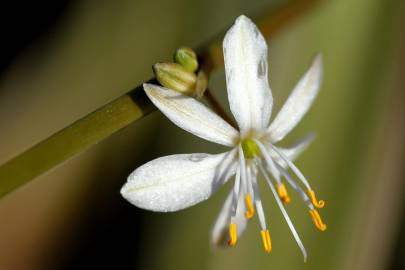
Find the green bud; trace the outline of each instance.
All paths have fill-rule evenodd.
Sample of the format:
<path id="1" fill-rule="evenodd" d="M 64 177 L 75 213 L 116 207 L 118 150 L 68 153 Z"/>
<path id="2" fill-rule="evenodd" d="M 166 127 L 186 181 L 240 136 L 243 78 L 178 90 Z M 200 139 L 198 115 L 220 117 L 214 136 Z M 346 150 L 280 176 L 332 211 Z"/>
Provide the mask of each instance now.
<path id="1" fill-rule="evenodd" d="M 260 150 L 255 141 L 251 139 L 244 139 L 241 144 L 244 155 L 246 159 L 252 159 L 260 154 Z"/>
<path id="2" fill-rule="evenodd" d="M 195 72 L 198 68 L 198 62 L 196 54 L 191 48 L 186 47 L 182 47 L 178 49 L 177 49 L 174 55 L 174 61 L 179 64 L 181 65 L 187 70 L 191 72 Z"/>
<path id="3" fill-rule="evenodd" d="M 153 66 L 153 70 L 156 77 L 160 84 L 166 87 L 177 91 L 187 95 L 192 95 L 194 92 L 197 79 L 197 76 L 193 73 L 184 68 L 182 65 L 175 63 L 158 63 Z"/>

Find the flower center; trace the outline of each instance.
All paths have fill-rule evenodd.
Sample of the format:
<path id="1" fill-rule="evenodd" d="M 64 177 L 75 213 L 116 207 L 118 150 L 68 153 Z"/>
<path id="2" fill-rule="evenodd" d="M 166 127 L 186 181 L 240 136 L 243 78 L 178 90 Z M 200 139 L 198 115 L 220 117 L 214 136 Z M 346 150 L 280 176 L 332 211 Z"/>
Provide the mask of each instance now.
<path id="1" fill-rule="evenodd" d="M 246 159 L 252 159 L 259 155 L 260 154 L 260 150 L 258 146 L 254 140 L 249 138 L 242 140 L 241 144 L 243 152 L 244 155 Z"/>

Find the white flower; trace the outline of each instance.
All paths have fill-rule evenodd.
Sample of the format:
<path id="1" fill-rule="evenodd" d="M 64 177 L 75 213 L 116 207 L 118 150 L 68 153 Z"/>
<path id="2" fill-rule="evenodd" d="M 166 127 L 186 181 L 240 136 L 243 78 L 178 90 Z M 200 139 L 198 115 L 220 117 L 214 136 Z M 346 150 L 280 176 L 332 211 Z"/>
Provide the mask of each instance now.
<path id="1" fill-rule="evenodd" d="M 270 253 L 271 243 L 257 183 L 257 175 L 261 174 L 269 186 L 305 259 L 306 251 L 282 204 L 290 201 L 286 187 L 281 180 L 281 176 L 302 198 L 309 208 L 309 212 L 317 228 L 324 231 L 327 227 L 322 221 L 316 209 L 324 206 L 323 200 L 318 202 L 313 191 L 305 177 L 292 162 L 307 146 L 314 136 L 308 136 L 291 148 L 287 149 L 274 146 L 294 128 L 308 110 L 318 92 L 322 75 L 322 63 L 320 55 L 315 58 L 310 68 L 301 79 L 280 111 L 270 125 L 268 124 L 272 107 L 272 96 L 267 77 L 267 46 L 263 37 L 253 22 L 242 14 L 228 31 L 223 42 L 227 88 L 230 107 L 239 127 L 239 131 L 234 128 L 199 101 L 175 91 L 152 84 L 144 84 L 144 88 L 151 101 L 174 123 L 185 130 L 206 140 L 230 147 L 230 151 L 219 154 L 182 154 L 163 157 L 153 160 L 138 168 L 128 177 L 128 181 L 121 190 L 121 194 L 130 202 L 138 207 L 149 210 L 166 212 L 175 211 L 189 207 L 207 199 L 232 176 L 235 175 L 234 187 L 227 198 L 217 219 L 212 232 L 212 243 L 217 244 L 227 243 L 233 246 L 245 228 L 249 219 L 257 212 L 261 228 L 261 234 L 265 251 Z M 306 190 L 293 180 L 288 170 L 294 173 Z"/>

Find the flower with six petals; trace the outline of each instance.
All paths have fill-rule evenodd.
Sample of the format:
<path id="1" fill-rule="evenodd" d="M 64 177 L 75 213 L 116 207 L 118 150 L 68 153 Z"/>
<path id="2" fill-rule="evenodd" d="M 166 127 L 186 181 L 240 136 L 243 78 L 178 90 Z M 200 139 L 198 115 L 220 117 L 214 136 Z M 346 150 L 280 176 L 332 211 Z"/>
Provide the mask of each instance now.
<path id="1" fill-rule="evenodd" d="M 306 251 L 283 205 L 290 202 L 290 198 L 282 178 L 299 194 L 308 207 L 310 215 L 316 227 L 323 232 L 326 228 L 316 209 L 324 207 L 324 202 L 316 199 L 315 194 L 305 177 L 293 163 L 294 159 L 304 150 L 313 139 L 312 134 L 290 148 L 282 148 L 275 145 L 287 135 L 298 123 L 310 107 L 318 92 L 322 76 L 322 61 L 320 55 L 316 56 L 310 68 L 299 81 L 284 105 L 269 125 L 273 100 L 267 77 L 267 45 L 263 37 L 253 22 L 242 14 L 227 32 L 223 42 L 223 47 L 228 97 L 231 111 L 237 123 L 239 130 L 237 130 L 196 99 L 157 85 L 144 84 L 145 92 L 158 109 L 179 127 L 197 136 L 209 141 L 230 147 L 228 152 L 217 154 L 206 154 L 202 153 L 165 156 L 148 162 L 131 173 L 126 184 L 121 189 L 122 196 L 136 206 L 148 210 L 165 212 L 175 211 L 189 207 L 207 199 L 234 175 L 234 185 L 223 206 L 212 230 L 212 243 L 217 244 L 226 243 L 233 247 L 246 227 L 248 220 L 257 213 L 261 229 L 261 235 L 265 252 L 271 252 L 271 241 L 259 192 L 257 180 L 259 174 L 267 182 L 297 243 L 306 259 Z M 290 171 L 294 173 L 301 185 L 292 178 Z"/>

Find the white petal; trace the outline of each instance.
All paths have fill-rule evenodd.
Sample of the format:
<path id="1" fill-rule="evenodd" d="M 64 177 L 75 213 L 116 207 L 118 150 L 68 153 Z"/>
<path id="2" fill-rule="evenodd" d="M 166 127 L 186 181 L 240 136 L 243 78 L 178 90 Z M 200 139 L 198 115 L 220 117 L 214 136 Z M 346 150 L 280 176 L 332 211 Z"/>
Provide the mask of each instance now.
<path id="1" fill-rule="evenodd" d="M 272 97 L 270 88 L 268 82 L 267 45 L 265 40 L 253 22 L 247 16 L 242 15 L 237 18 L 234 25 L 227 32 L 223 42 L 223 46 L 226 77 L 228 96 L 231 110 L 240 128 L 242 134 L 245 135 L 252 128 L 258 130 L 265 130 L 268 124 L 271 112 L 272 104 Z"/>
<path id="2" fill-rule="evenodd" d="M 312 132 L 305 137 L 299 141 L 295 143 L 292 147 L 288 148 L 282 148 L 278 147 L 279 151 L 286 156 L 289 160 L 293 162 L 304 150 L 306 150 L 310 143 L 314 140 L 315 136 Z M 287 166 L 286 162 L 273 150 L 270 148 L 271 157 L 275 160 L 275 162 L 285 169 Z"/>
<path id="3" fill-rule="evenodd" d="M 227 246 L 227 242 L 229 238 L 229 226 L 231 221 L 231 217 L 232 211 L 231 212 L 232 203 L 233 191 L 231 191 L 228 196 L 215 222 L 212 230 L 211 241 L 212 245 L 225 247 Z M 235 217 L 235 222 L 237 226 L 237 231 L 238 239 L 245 229 L 246 229 L 248 221 L 244 215 L 246 211 L 246 207 L 243 198 L 242 193 L 240 193 L 238 205 L 237 210 Z"/>
<path id="4" fill-rule="evenodd" d="M 309 109 L 314 100 L 317 95 L 322 78 L 322 59 L 319 53 L 315 58 L 310 68 L 298 83 L 284 105 L 271 124 L 268 129 L 270 139 L 272 143 L 279 141 L 293 129 Z"/>
<path id="5" fill-rule="evenodd" d="M 129 176 L 126 184 L 122 187 L 121 192 L 123 197 L 136 206 L 147 210 L 167 212 L 170 211 L 175 211 L 186 208 L 206 199 L 233 174 L 235 173 L 235 156 L 236 150 L 216 155 L 204 154 L 182 154 L 162 157 L 151 161 L 138 168 Z"/>
<path id="6" fill-rule="evenodd" d="M 216 143 L 228 146 L 233 146 L 236 142 L 238 138 L 238 133 L 235 129 L 206 106 L 195 99 L 172 90 L 152 84 L 143 84 L 146 93 L 151 100 L 159 109 L 163 113 L 174 123 L 181 128 L 202 138 Z"/>

